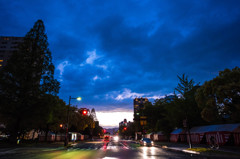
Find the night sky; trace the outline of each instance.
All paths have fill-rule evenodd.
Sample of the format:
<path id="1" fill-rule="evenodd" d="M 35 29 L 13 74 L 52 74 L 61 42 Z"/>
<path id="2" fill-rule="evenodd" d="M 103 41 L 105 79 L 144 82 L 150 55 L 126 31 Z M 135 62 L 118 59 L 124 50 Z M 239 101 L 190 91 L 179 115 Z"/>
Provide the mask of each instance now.
<path id="1" fill-rule="evenodd" d="M 71 104 L 79 107 L 96 108 L 97 117 L 101 119 L 101 113 L 114 112 L 122 112 L 117 120 L 115 125 L 125 118 L 132 120 L 133 104 L 133 97 L 147 97 L 152 101 L 157 98 L 172 94 L 178 82 L 177 75 L 186 74 L 196 82 L 201 84 L 217 76 L 218 72 L 227 68 L 231 69 L 240 64 L 240 0 L 187 0 L 158 0 L 154 1 L 146 0 L 122 0 L 118 1 L 112 0 L 89 0 L 85 1 L 73 0 L 0 0 L 0 36 L 24 36 L 38 19 L 42 19 L 45 25 L 50 49 L 55 67 L 55 76 L 61 83 L 59 97 L 68 103 L 69 96 L 75 97 L 82 96 L 82 101 L 71 100 Z M 129 113 L 131 118 L 123 115 Z M 109 127 L 115 124 L 104 124 Z"/>

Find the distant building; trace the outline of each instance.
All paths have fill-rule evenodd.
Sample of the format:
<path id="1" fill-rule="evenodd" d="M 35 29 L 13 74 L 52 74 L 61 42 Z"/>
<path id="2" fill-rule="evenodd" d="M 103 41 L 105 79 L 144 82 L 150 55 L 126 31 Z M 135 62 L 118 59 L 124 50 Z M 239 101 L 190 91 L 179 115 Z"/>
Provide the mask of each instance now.
<path id="1" fill-rule="evenodd" d="M 130 127 L 133 123 L 134 122 L 128 121 L 127 123 L 127 127 Z"/>
<path id="2" fill-rule="evenodd" d="M 110 135 L 114 135 L 118 132 L 119 128 L 110 128 L 106 129 L 106 132 L 110 134 Z"/>
<path id="3" fill-rule="evenodd" d="M 127 120 L 125 119 L 119 123 L 119 127 L 123 126 L 127 126 Z"/>
<path id="4" fill-rule="evenodd" d="M 134 108 L 134 121 L 139 120 L 140 120 L 140 116 L 144 116 L 143 111 L 145 108 L 144 104 L 150 101 L 146 98 L 136 98 L 133 100 Z"/>
<path id="5" fill-rule="evenodd" d="M 14 53 L 12 52 L 18 51 L 18 45 L 23 42 L 24 38 L 25 37 L 8 37 L 0 36 L 0 69 L 6 65 L 8 60 L 11 56 Z"/>

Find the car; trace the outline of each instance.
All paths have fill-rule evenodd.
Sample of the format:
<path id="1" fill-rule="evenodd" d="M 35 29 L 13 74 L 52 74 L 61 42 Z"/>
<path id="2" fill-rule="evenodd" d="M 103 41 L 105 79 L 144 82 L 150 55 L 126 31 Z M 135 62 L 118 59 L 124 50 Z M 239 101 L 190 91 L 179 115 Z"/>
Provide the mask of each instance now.
<path id="1" fill-rule="evenodd" d="M 119 136 L 114 136 L 113 139 L 114 142 L 118 142 L 119 140 Z"/>
<path id="2" fill-rule="evenodd" d="M 149 138 L 142 138 L 140 141 L 140 145 L 145 146 L 154 146 L 154 142 Z"/>
<path id="3" fill-rule="evenodd" d="M 104 138 L 104 142 L 105 141 L 109 142 L 110 141 L 110 137 L 109 136 L 105 136 Z"/>

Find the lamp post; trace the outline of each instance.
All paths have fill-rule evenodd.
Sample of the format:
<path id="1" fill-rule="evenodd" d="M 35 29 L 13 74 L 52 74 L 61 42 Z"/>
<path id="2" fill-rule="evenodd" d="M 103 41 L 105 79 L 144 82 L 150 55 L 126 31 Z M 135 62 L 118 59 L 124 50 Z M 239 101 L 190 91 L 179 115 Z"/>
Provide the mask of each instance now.
<path id="1" fill-rule="evenodd" d="M 68 137 L 68 133 L 69 119 L 69 112 L 71 99 L 78 99 L 76 100 L 80 101 L 83 99 L 81 97 L 73 98 L 70 96 L 69 97 L 69 103 L 67 111 L 67 119 L 66 130 L 65 139 L 64 146 L 67 146 L 68 144 L 69 138 Z"/>

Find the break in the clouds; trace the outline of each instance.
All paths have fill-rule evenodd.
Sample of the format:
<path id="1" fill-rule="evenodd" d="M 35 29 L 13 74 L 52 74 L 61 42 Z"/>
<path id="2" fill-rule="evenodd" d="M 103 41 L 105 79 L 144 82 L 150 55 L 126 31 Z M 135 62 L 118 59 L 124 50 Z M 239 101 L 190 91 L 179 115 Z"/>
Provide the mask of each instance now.
<path id="1" fill-rule="evenodd" d="M 236 0 L 221 1 L 211 0 L 200 1 L 196 0 L 168 1 L 141 0 L 113 1 L 103 1 L 93 0 L 89 1 L 67 0 L 53 0 L 49 2 L 24 0 L 19 1 L 15 0 L 10 1 L 0 0 L 1 17 L 0 36 L 24 36 L 38 19 L 42 19 L 45 24 L 49 45 L 56 68 L 55 74 L 61 85 L 59 96 L 67 102 L 68 97 L 82 96 L 83 100 L 79 103 L 73 100 L 72 104 L 95 109 L 101 111 L 110 111 L 118 108 L 133 109 L 133 102 L 132 98 L 141 96 L 156 99 L 172 93 L 178 82 L 177 75 L 186 74 L 200 84 L 217 76 L 219 71 L 240 65 L 240 1 Z"/>
<path id="2" fill-rule="evenodd" d="M 92 65 L 96 59 L 97 61 L 97 59 L 101 57 L 96 54 L 96 50 L 94 50 L 92 51 L 87 52 L 88 57 L 89 56 L 86 60 L 87 65 L 88 64 L 91 64 Z"/>
<path id="3" fill-rule="evenodd" d="M 124 92 L 123 92 L 116 97 L 115 99 L 117 100 L 121 100 L 131 98 L 141 97 L 145 95 L 140 93 L 130 92 L 132 91 L 128 89 L 124 89 Z"/>
<path id="4" fill-rule="evenodd" d="M 133 92 L 129 89 L 125 88 L 121 93 L 118 92 L 117 94 L 116 92 L 114 93 L 118 95 L 117 96 L 113 98 L 118 101 L 121 100 L 119 101 L 126 99 L 131 99 L 145 97 L 149 99 L 155 99 L 153 100 L 157 99 L 164 98 L 164 97 L 172 94 L 164 95 L 161 96 L 156 94 L 160 94 L 156 92 L 152 93 L 141 93 Z M 114 94 L 113 92 L 112 94 Z"/>
<path id="5" fill-rule="evenodd" d="M 57 66 L 56 70 L 60 72 L 57 73 L 59 74 L 58 79 L 58 80 L 62 82 L 62 76 L 64 72 L 64 68 L 69 65 L 69 62 L 68 61 L 64 61 L 59 64 Z"/>

